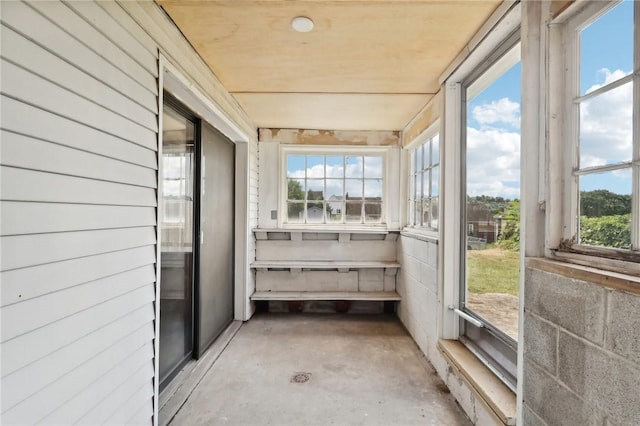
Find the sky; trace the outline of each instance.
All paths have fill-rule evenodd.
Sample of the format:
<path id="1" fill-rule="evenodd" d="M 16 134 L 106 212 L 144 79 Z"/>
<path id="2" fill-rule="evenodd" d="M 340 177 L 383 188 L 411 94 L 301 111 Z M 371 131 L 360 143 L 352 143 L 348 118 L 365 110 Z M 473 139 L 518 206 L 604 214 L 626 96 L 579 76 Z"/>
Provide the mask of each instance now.
<path id="1" fill-rule="evenodd" d="M 520 198 L 520 108 L 521 68 L 519 62 L 467 103 L 467 186 L 469 195 L 485 195 Z M 585 94 L 631 73 L 633 66 L 633 0 L 626 0 L 608 12 L 596 22 L 583 29 L 581 33 L 580 93 Z M 580 159 L 581 167 L 620 163 L 631 159 L 632 129 L 632 85 L 629 83 L 607 93 L 602 94 L 581 103 L 580 119 L 582 127 L 580 137 L 581 148 Z M 607 189 L 615 193 L 629 194 L 631 190 L 630 171 L 624 170 L 580 177 L 580 190 Z"/>

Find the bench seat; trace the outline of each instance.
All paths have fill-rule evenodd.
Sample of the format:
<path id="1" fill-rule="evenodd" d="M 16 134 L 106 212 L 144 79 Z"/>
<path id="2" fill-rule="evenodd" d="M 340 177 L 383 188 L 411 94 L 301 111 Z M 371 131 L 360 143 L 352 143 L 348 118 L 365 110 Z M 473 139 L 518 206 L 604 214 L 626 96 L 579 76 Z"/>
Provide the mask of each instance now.
<path id="1" fill-rule="evenodd" d="M 356 301 L 401 301 L 400 295 L 395 291 L 387 292 L 335 292 L 313 291 L 300 292 L 294 291 L 256 291 L 250 298 L 254 301 L 339 301 L 343 300 Z"/>

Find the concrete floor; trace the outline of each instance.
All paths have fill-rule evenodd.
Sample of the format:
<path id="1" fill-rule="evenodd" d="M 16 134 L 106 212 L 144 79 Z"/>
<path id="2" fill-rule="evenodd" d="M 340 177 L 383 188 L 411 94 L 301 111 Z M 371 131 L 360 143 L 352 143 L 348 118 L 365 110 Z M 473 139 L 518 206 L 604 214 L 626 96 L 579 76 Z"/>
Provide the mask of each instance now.
<path id="1" fill-rule="evenodd" d="M 283 314 L 257 314 L 242 327 L 172 421 L 170 425 L 388 425 L 470 425 L 469 421 L 452 399 L 445 387 L 397 318 L 388 315 Z M 310 379 L 302 384 L 291 380 L 298 373 L 308 373 Z"/>

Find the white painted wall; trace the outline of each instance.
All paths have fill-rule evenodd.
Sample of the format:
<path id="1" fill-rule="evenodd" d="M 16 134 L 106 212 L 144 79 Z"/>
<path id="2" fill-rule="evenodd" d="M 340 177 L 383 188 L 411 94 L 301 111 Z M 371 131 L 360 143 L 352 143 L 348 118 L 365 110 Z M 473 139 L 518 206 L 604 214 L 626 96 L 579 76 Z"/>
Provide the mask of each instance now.
<path id="1" fill-rule="evenodd" d="M 398 316 L 406 328 L 449 389 L 451 393 L 474 424 L 481 425 L 490 425 L 497 424 L 495 419 L 481 402 L 477 400 L 469 386 L 455 374 L 437 348 L 438 341 L 442 332 L 442 290 L 438 277 L 438 239 L 430 237 L 410 235 L 403 232 L 398 243 L 398 260 L 401 265 L 397 278 L 396 290 L 402 296 L 402 301 L 398 303 Z"/>
<path id="2" fill-rule="evenodd" d="M 156 233 L 158 118 L 158 66 L 159 50 L 224 113 L 227 119 L 251 137 L 248 150 L 249 178 L 253 188 L 249 195 L 248 221 L 253 227 L 257 222 L 257 152 L 255 130 L 243 112 L 156 4 L 151 2 L 7 2 L 2 4 L 1 154 L 0 165 L 1 190 L 0 263 L 1 377 L 1 424 L 98 424 L 152 424 L 158 389 L 154 385 L 154 352 L 156 276 Z M 246 259 L 246 274 L 252 279 L 248 265 L 254 256 L 251 244 Z"/>

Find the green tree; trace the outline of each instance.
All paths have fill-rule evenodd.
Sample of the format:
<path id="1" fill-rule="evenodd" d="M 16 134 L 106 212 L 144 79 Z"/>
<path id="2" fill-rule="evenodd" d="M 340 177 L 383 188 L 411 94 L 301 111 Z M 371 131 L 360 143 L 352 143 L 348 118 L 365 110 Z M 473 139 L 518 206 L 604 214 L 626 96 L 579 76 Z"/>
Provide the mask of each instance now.
<path id="1" fill-rule="evenodd" d="M 592 217 L 596 217 L 618 215 L 624 215 L 631 212 L 631 195 L 618 194 L 602 189 L 590 191 L 580 191 L 580 212 L 581 216 Z"/>
<path id="2" fill-rule="evenodd" d="M 597 217 L 580 216 L 580 243 L 582 244 L 595 246 L 628 249 L 630 248 L 631 225 L 631 214 L 626 214 L 622 215 L 612 215 Z"/>
<path id="3" fill-rule="evenodd" d="M 288 195 L 287 212 L 289 220 L 295 221 L 299 219 L 301 215 L 300 214 L 304 209 L 305 194 L 303 190 L 302 186 L 298 180 L 288 179 Z"/>
<path id="4" fill-rule="evenodd" d="M 288 182 L 288 200 L 304 200 L 304 192 L 301 185 L 297 180 L 289 179 Z"/>
<path id="5" fill-rule="evenodd" d="M 498 214 L 505 210 L 508 206 L 511 200 L 500 197 L 496 197 L 484 195 L 477 196 L 467 196 L 467 202 L 470 204 L 475 204 L 475 203 L 484 205 L 490 211 L 494 214 Z"/>
<path id="6" fill-rule="evenodd" d="M 520 246 L 520 200 L 512 200 L 503 212 L 503 220 L 507 222 L 498 238 L 498 246 L 504 249 L 518 251 Z"/>

